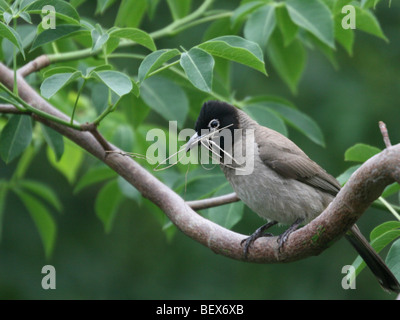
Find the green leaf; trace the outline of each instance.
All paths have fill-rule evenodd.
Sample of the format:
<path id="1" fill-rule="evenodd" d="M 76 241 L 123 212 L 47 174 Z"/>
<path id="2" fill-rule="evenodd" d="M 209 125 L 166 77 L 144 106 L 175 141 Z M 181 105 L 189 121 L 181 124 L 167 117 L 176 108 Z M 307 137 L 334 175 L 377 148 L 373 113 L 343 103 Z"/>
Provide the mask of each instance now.
<path id="1" fill-rule="evenodd" d="M 78 69 L 72 67 L 66 66 L 62 66 L 58 67 L 54 67 L 50 69 L 43 72 L 43 78 L 47 78 L 55 74 L 62 73 L 73 73 L 79 70 L 76 70 Z"/>
<path id="2" fill-rule="evenodd" d="M 1 38 L 5 38 L 7 39 L 15 45 L 21 53 L 24 59 L 25 59 L 25 53 L 23 47 L 22 41 L 18 33 L 12 28 L 0 21 L 0 40 Z"/>
<path id="3" fill-rule="evenodd" d="M 283 38 L 284 46 L 288 46 L 296 37 L 298 33 L 298 27 L 291 19 L 285 6 L 280 6 L 276 8 L 276 15 L 277 23 L 282 34 Z"/>
<path id="4" fill-rule="evenodd" d="M 54 247 L 56 235 L 56 225 L 50 213 L 46 207 L 38 200 L 34 197 L 20 190 L 13 189 L 22 201 L 30 214 L 36 226 L 40 236 L 43 244 L 46 257 L 50 257 Z"/>
<path id="5" fill-rule="evenodd" d="M 86 77 L 91 77 L 93 72 L 104 71 L 112 70 L 114 68 L 111 65 L 107 64 L 102 64 L 104 65 L 99 65 L 94 67 L 90 67 L 86 69 Z"/>
<path id="6" fill-rule="evenodd" d="M 42 11 L 45 6 L 50 6 L 54 7 L 54 12 L 55 16 L 70 23 L 75 24 L 80 24 L 80 18 L 78 13 L 72 5 L 66 1 L 56 0 L 39 0 L 34 2 L 25 9 L 26 12 L 32 14 L 42 14 Z M 60 27 L 56 26 L 56 29 Z"/>
<path id="7" fill-rule="evenodd" d="M 367 160 L 376 154 L 380 152 L 381 152 L 381 150 L 375 147 L 368 145 L 360 143 L 357 144 L 347 149 L 345 153 L 345 161 L 363 162 Z"/>
<path id="8" fill-rule="evenodd" d="M 117 16 L 114 24 L 115 26 L 124 27 L 135 27 L 139 26 L 144 15 L 146 11 L 148 3 L 146 2 L 149 0 L 122 0 L 118 10 Z"/>
<path id="9" fill-rule="evenodd" d="M 9 163 L 17 157 L 27 148 L 30 143 L 32 139 L 32 125 L 30 117 L 22 115 L 13 115 L 8 121 L 1 133 L 0 138 L 0 155 L 5 163 Z"/>
<path id="10" fill-rule="evenodd" d="M 192 0 L 167 0 L 167 2 L 171 12 L 171 14 L 174 20 L 177 20 L 184 17 L 189 14 Z"/>
<path id="11" fill-rule="evenodd" d="M 160 67 L 166 62 L 176 56 L 180 54 L 179 50 L 175 49 L 160 49 L 162 50 L 155 51 L 146 56 L 143 60 L 139 67 L 138 74 L 138 79 L 140 83 L 147 78 L 149 74 L 156 70 Z"/>
<path id="12" fill-rule="evenodd" d="M 383 235 L 388 232 L 392 230 L 400 229 L 400 221 L 388 221 L 379 225 L 372 230 L 370 234 L 370 240 L 372 241 Z"/>
<path id="13" fill-rule="evenodd" d="M 312 118 L 298 110 L 293 108 L 278 104 L 270 105 L 270 108 L 278 112 L 284 119 L 288 124 L 296 129 L 302 133 L 312 141 L 317 144 L 324 147 L 325 145 L 323 134 L 319 126 Z"/>
<path id="14" fill-rule="evenodd" d="M 285 2 L 289 15 L 294 23 L 315 35 L 319 39 L 330 47 L 335 49 L 333 22 L 332 15 L 328 7 L 320 0 L 288 0 Z"/>
<path id="15" fill-rule="evenodd" d="M 323 134 L 317 123 L 310 117 L 300 111 L 285 100 L 271 96 L 262 96 L 258 99 L 250 99 L 246 102 L 249 104 L 255 103 L 263 105 L 277 114 L 289 125 L 297 130 L 303 134 L 312 141 L 318 145 L 325 146 Z"/>
<path id="16" fill-rule="evenodd" d="M 289 45 L 285 46 L 281 33 L 275 32 L 273 36 L 271 37 L 269 46 L 267 48 L 268 57 L 270 58 L 271 62 L 280 76 L 290 88 L 293 93 L 297 93 L 297 87 L 304 70 L 306 62 L 306 51 L 302 43 L 298 40 L 292 41 Z"/>
<path id="17" fill-rule="evenodd" d="M 117 174 L 107 166 L 97 166 L 89 169 L 79 180 L 74 189 L 74 194 L 78 193 L 79 192 L 83 189 L 99 182 L 113 178 L 117 176 Z"/>
<path id="18" fill-rule="evenodd" d="M 189 179 L 174 189 L 186 200 L 193 200 L 212 196 L 217 190 L 226 184 L 226 179 L 224 175 L 219 173 L 217 174 L 204 174 L 204 170 L 201 170 L 201 175 L 198 175 L 198 172 L 192 173 L 197 175 L 187 178 Z"/>
<path id="19" fill-rule="evenodd" d="M 234 226 L 242 219 L 244 211 L 244 206 L 243 202 L 236 202 L 231 204 L 210 208 L 208 211 L 208 217 L 214 222 L 228 229 L 232 228 Z M 231 193 L 232 189 L 229 183 L 225 183 L 213 196 L 219 196 Z"/>
<path id="20" fill-rule="evenodd" d="M 224 18 L 223 18 L 216 20 L 209 25 L 203 34 L 201 43 L 202 42 L 207 41 L 213 39 L 217 37 L 238 33 L 239 27 L 240 26 L 236 26 L 232 29 L 228 17 Z"/>
<path id="21" fill-rule="evenodd" d="M 245 25 L 244 30 L 244 34 L 245 38 L 252 41 L 257 43 L 262 49 L 266 48 L 268 41 L 271 35 L 274 30 L 276 25 L 275 6 L 271 5 L 267 5 L 258 9 L 251 14 Z"/>
<path id="22" fill-rule="evenodd" d="M 114 0 L 97 0 L 97 4 L 95 14 L 102 14 L 116 1 Z"/>
<path id="23" fill-rule="evenodd" d="M 261 6 L 265 5 L 265 1 L 252 1 L 247 3 L 246 3 L 236 8 L 230 18 L 231 26 L 233 28 L 239 23 L 249 14 Z"/>
<path id="24" fill-rule="evenodd" d="M 21 41 L 22 39 L 22 46 L 25 51 L 28 46 L 30 46 L 33 40 L 36 35 L 36 27 L 32 25 L 28 25 L 24 24 L 25 25 L 18 25 L 16 29 L 14 30 L 19 34 Z M 10 65 L 13 60 L 13 50 L 16 49 L 16 55 L 20 52 L 18 48 L 15 47 L 13 43 L 11 43 L 8 39 L 4 39 L 2 44 L 1 46 L 3 50 L 3 54 L 4 58 L 3 63 Z"/>
<path id="25" fill-rule="evenodd" d="M 367 9 L 364 9 L 357 6 L 355 6 L 356 16 L 356 26 L 357 30 L 361 30 L 368 33 L 376 36 L 388 42 L 387 38 L 384 34 L 377 19 L 375 17 L 373 13 Z"/>
<path id="26" fill-rule="evenodd" d="M 400 237 L 400 229 L 396 227 L 396 229 L 389 230 L 384 233 L 383 233 L 373 240 L 372 239 L 371 244 L 376 251 L 379 252 L 391 242 L 397 238 Z"/>
<path id="27" fill-rule="evenodd" d="M 70 4 L 76 8 L 78 7 L 86 1 L 87 0 L 70 0 Z"/>
<path id="28" fill-rule="evenodd" d="M 45 200 L 54 207 L 57 211 L 61 212 L 62 208 L 62 205 L 57 195 L 53 190 L 52 188 L 43 183 L 37 181 L 31 180 L 23 179 L 18 182 L 18 184 L 24 189 L 40 197 L 44 200 Z"/>
<path id="29" fill-rule="evenodd" d="M 36 1 L 38 0 L 22 0 L 20 1 L 19 2 L 19 9 L 22 10 L 24 9 L 31 4 Z"/>
<path id="30" fill-rule="evenodd" d="M 119 206 L 123 200 L 123 196 L 118 186 L 117 180 L 116 179 L 109 182 L 101 189 L 96 198 L 95 203 L 95 210 L 96 214 L 103 224 L 106 233 L 109 233 L 111 230 L 113 222 Z"/>
<path id="31" fill-rule="evenodd" d="M 369 8 L 373 7 L 375 10 L 376 5 L 381 1 L 379 0 L 361 0 L 361 6 L 364 8 Z M 390 2 L 389 0 L 389 8 L 390 6 L 391 0 Z"/>
<path id="32" fill-rule="evenodd" d="M 157 50 L 154 42 L 151 36 L 147 33 L 139 29 L 135 28 L 116 28 L 109 32 L 110 37 L 114 37 L 128 39 L 141 45 L 147 48 L 152 51 L 153 51 Z"/>
<path id="33" fill-rule="evenodd" d="M 105 44 L 108 40 L 110 36 L 106 33 L 104 33 L 99 25 L 96 25 L 96 28 L 92 29 L 91 33 L 92 43 L 92 53 L 97 51 L 101 49 Z"/>
<path id="34" fill-rule="evenodd" d="M 62 156 L 64 152 L 64 145 L 63 136 L 59 133 L 48 127 L 42 124 L 40 124 L 44 138 L 47 144 L 53 151 L 58 162 Z"/>
<path id="35" fill-rule="evenodd" d="M 83 151 L 79 147 L 68 140 L 65 140 L 64 151 L 63 155 L 58 162 L 53 152 L 51 152 L 48 148 L 47 152 L 47 156 L 51 165 L 56 169 L 62 174 L 64 175 L 70 184 L 73 184 L 76 178 L 79 169 L 83 159 Z"/>
<path id="36" fill-rule="evenodd" d="M 3 13 L 3 19 L 6 25 L 9 25 L 12 19 L 13 19 L 13 15 L 9 13 L 6 11 L 4 12 Z"/>
<path id="37" fill-rule="evenodd" d="M 138 96 L 139 98 L 140 94 L 139 84 L 132 79 L 131 78 L 132 88 L 132 92 L 137 98 Z"/>
<path id="38" fill-rule="evenodd" d="M 392 272 L 394 274 L 398 281 L 400 281 L 400 239 L 399 239 L 394 242 L 389 251 L 385 261 L 387 265 Z"/>
<path id="39" fill-rule="evenodd" d="M 109 37 L 109 38 L 106 44 L 106 54 L 108 55 L 115 51 L 118 47 L 120 42 L 120 39 L 116 37 Z"/>
<path id="40" fill-rule="evenodd" d="M 118 186 L 122 194 L 126 197 L 135 201 L 136 203 L 140 205 L 143 199 L 141 193 L 127 181 L 123 178 L 120 176 L 119 175 L 117 179 L 118 183 Z"/>
<path id="41" fill-rule="evenodd" d="M 177 120 L 179 129 L 183 127 L 189 108 L 189 102 L 187 97 L 182 88 L 173 82 L 163 77 L 155 76 L 145 80 L 142 85 L 141 90 L 141 97 L 148 106 L 167 120 L 170 121 Z"/>
<path id="42" fill-rule="evenodd" d="M 350 56 L 351 56 L 353 52 L 354 36 L 354 30 L 350 29 L 344 29 L 341 24 L 342 17 L 339 15 L 335 17 L 335 30 L 334 28 L 335 36 L 336 40 L 343 46 Z"/>
<path id="43" fill-rule="evenodd" d="M 111 140 L 112 143 L 122 150 L 126 151 L 130 151 L 133 149 L 134 145 L 133 136 L 134 138 L 134 133 L 131 125 L 125 124 L 119 124 L 117 128 L 115 130 Z"/>
<path id="44" fill-rule="evenodd" d="M 371 246 L 375 249 L 375 251 L 379 253 L 380 251 L 390 243 L 400 236 L 400 229 L 396 228 L 394 229 L 388 229 L 384 232 L 379 235 L 370 242 Z M 359 255 L 352 264 L 355 267 L 356 271 L 356 275 L 357 275 L 363 270 L 366 265 L 362 258 Z"/>
<path id="45" fill-rule="evenodd" d="M 25 12 L 20 12 L 19 16 L 25 21 L 30 24 L 32 24 L 31 18 L 29 14 Z"/>
<path id="46" fill-rule="evenodd" d="M 350 177 L 361 165 L 356 165 L 347 169 L 347 170 L 337 177 L 337 179 L 342 186 L 347 182 Z"/>
<path id="47" fill-rule="evenodd" d="M 31 47 L 30 52 L 41 46 L 42 46 L 47 43 L 56 41 L 56 40 L 64 38 L 68 36 L 75 35 L 79 33 L 87 33 L 88 31 L 83 29 L 79 26 L 75 25 L 60 25 L 53 29 L 46 29 L 42 32 L 37 35 L 34 40 Z"/>
<path id="48" fill-rule="evenodd" d="M 400 189 L 400 184 L 399 184 L 396 182 L 387 186 L 381 196 L 381 197 L 385 198 L 399 191 Z"/>
<path id="49" fill-rule="evenodd" d="M 67 85 L 73 81 L 81 77 L 82 75 L 80 71 L 75 71 L 77 72 L 69 73 L 61 73 L 55 74 L 49 77 L 44 80 L 40 87 L 41 95 L 46 98 L 49 99 L 60 90 Z"/>
<path id="50" fill-rule="evenodd" d="M 212 90 L 213 71 L 215 62 L 212 56 L 206 52 L 198 48 L 193 48 L 188 52 L 184 52 L 181 56 L 180 63 L 186 74 L 190 82 L 197 88 L 203 91 L 207 92 L 211 92 Z"/>
<path id="51" fill-rule="evenodd" d="M 5 0 L 0 0 L 0 9 L 4 11 L 8 10 L 9 9 L 9 5 L 8 4 Z"/>
<path id="52" fill-rule="evenodd" d="M 147 6 L 148 6 L 147 10 L 148 16 L 150 20 L 153 20 L 160 0 L 147 0 Z"/>
<path id="53" fill-rule="evenodd" d="M 123 73 L 116 71 L 110 71 L 106 70 L 107 71 L 95 71 L 91 74 L 104 83 L 108 87 L 116 94 L 120 97 L 127 94 L 132 91 L 133 85 L 131 79 Z"/>
<path id="54" fill-rule="evenodd" d="M 255 104 L 247 105 L 242 109 L 261 125 L 265 126 L 269 128 L 277 131 L 286 136 L 288 135 L 287 129 L 282 119 L 274 112 L 269 108 L 265 105 L 260 103 L 261 104 Z"/>
<path id="55" fill-rule="evenodd" d="M 259 45 L 251 41 L 242 38 L 237 36 L 222 36 L 209 40 L 197 46 L 202 49 L 215 56 L 219 57 L 239 63 L 243 64 L 261 72 L 266 75 L 267 75 L 263 58 L 263 53 Z"/>

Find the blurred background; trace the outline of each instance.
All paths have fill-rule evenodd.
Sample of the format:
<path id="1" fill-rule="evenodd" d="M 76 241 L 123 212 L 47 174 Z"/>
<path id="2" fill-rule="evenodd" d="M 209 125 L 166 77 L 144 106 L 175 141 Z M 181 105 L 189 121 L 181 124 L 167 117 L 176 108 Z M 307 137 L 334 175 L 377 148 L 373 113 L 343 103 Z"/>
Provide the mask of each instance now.
<path id="1" fill-rule="evenodd" d="M 74 195 L 67 179 L 49 165 L 44 148 L 35 159 L 27 176 L 55 187 L 64 207 L 62 214 L 53 214 L 59 228 L 54 253 L 50 259 L 45 258 L 39 235 L 28 213 L 13 193 L 7 199 L 0 250 L 0 299 L 394 299 L 395 295 L 385 293 L 369 270 L 364 270 L 356 280 L 356 290 L 344 290 L 341 286 L 343 266 L 352 263 L 357 254 L 345 240 L 340 240 L 319 256 L 288 264 L 261 265 L 236 261 L 217 255 L 178 231 L 168 240 L 157 218 L 144 207 L 131 200 L 125 201 L 117 214 L 112 230 L 108 235 L 94 212 L 94 200 L 99 189 L 96 185 Z M 326 149 L 318 146 L 296 131 L 289 130 L 289 137 L 332 175 L 337 176 L 351 165 L 344 161 L 344 150 L 359 142 L 385 148 L 378 126 L 380 120 L 386 122 L 393 145 L 400 141 L 400 133 L 398 129 L 400 92 L 400 3 L 383 1 L 376 8 L 376 15 L 390 43 L 361 32 L 356 32 L 354 52 L 351 57 L 338 45 L 336 54 L 337 69 L 319 52 L 309 50 L 307 64 L 296 95 L 292 94 L 266 60 L 269 77 L 235 63 L 232 74 L 232 88 L 238 99 L 257 94 L 269 94 L 281 96 L 291 101 L 319 124 L 325 137 Z M 209 25 L 205 24 L 186 31 L 176 37 L 157 41 L 158 47 L 181 45 L 189 49 Z M 388 212 L 369 209 L 360 220 L 359 227 L 367 236 L 374 226 L 393 217 Z M 147 31 L 155 30 L 171 21 L 165 2 L 161 1 L 153 22 L 146 20 L 142 26 Z M 244 218 L 233 230 L 249 235 L 264 222 L 247 209 Z M 41 268 L 49 263 L 56 268 L 56 290 L 43 290 Z M 111 27 L 118 7 L 111 7 L 104 16 L 96 16 L 102 26 Z M 89 1 L 79 8 L 80 16 L 91 15 L 95 8 L 95 1 Z M 6 165 L 0 161 L 0 176 L 9 177 L 15 168 L 15 164 Z M 135 73 L 139 64 L 128 60 L 122 67 Z M 235 8 L 239 1 L 217 0 L 227 8 Z M 273 232 L 279 234 L 284 229 L 276 227 Z M 189 120 L 186 126 L 193 127 L 195 121 Z"/>

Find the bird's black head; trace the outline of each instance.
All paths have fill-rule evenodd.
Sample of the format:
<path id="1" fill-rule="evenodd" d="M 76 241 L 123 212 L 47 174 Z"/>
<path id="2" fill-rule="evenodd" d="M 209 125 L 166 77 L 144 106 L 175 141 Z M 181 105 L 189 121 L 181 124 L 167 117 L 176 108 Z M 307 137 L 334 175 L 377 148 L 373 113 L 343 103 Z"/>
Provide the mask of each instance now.
<path id="1" fill-rule="evenodd" d="M 233 132 L 234 129 L 238 129 L 239 125 L 237 109 L 233 106 L 227 103 L 218 101 L 206 101 L 203 105 L 198 118 L 195 125 L 195 130 L 200 137 L 202 129 L 208 130 L 219 129 L 226 127 Z"/>
<path id="2" fill-rule="evenodd" d="M 230 134 L 230 143 L 234 143 L 234 130 L 239 128 L 238 112 L 236 108 L 228 103 L 217 101 L 206 101 L 203 105 L 195 125 L 196 134 L 189 141 L 187 147 L 187 151 L 191 149 L 193 146 L 198 144 L 202 138 L 208 133 L 215 132 L 212 138 L 218 138 L 218 144 L 223 150 L 225 145 L 226 134 Z"/>

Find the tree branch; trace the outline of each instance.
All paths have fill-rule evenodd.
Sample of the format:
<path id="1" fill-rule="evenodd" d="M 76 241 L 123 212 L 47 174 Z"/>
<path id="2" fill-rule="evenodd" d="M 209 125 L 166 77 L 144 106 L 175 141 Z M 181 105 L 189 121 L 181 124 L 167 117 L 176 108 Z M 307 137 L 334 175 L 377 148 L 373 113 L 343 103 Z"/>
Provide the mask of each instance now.
<path id="1" fill-rule="evenodd" d="M 237 197 L 236 193 L 232 193 L 230 194 L 206 199 L 191 201 L 187 201 L 186 203 L 194 210 L 200 210 L 223 205 L 239 201 L 241 200 Z"/>
<path id="2" fill-rule="evenodd" d="M 285 244 L 284 250 L 278 251 L 276 237 L 258 239 L 253 245 L 249 253 L 247 261 L 262 263 L 288 262 L 319 254 L 340 237 L 352 226 L 373 201 L 377 199 L 386 186 L 396 181 L 400 183 L 400 144 L 387 148 L 364 163 L 352 176 L 333 201 L 322 214 L 305 226 L 293 233 Z M 117 153 L 106 153 L 103 147 L 93 136 L 90 132 L 79 131 L 44 118 L 38 118 L 37 120 L 51 127 L 69 139 L 106 164 L 130 183 L 144 196 L 161 208 L 168 217 L 183 233 L 219 254 L 238 260 L 244 260 L 240 243 L 246 236 L 228 230 L 200 216 L 176 193 L 157 179 L 132 159 L 119 154 L 116 147 L 109 145 Z M 65 120 L 70 119 L 45 100 L 19 76 L 18 81 L 18 87 L 21 98 L 34 107 Z M 13 84 L 13 71 L 9 69 L 0 63 L 0 81 L 10 88 Z M 193 208 L 199 208 L 199 202 L 192 203 Z"/>
<path id="3" fill-rule="evenodd" d="M 30 114 L 30 112 L 25 112 L 18 109 L 14 106 L 10 104 L 0 104 L 0 113 L 7 114 Z"/>
<path id="4" fill-rule="evenodd" d="M 384 141 L 386 147 L 390 147 L 391 145 L 391 144 L 388 132 L 385 123 L 381 121 L 379 121 L 379 126 L 381 133 L 383 137 L 383 141 Z"/>
<path id="5" fill-rule="evenodd" d="M 51 62 L 47 55 L 42 55 L 40 56 L 39 56 L 33 60 L 26 64 L 18 70 L 18 74 L 23 77 L 25 77 L 32 73 L 40 70 L 50 65 Z"/>

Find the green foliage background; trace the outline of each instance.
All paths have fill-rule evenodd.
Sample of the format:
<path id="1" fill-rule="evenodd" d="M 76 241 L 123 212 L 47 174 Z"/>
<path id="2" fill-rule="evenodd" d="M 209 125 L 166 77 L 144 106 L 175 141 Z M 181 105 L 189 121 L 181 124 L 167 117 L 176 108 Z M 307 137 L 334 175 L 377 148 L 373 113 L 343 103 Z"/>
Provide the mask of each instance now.
<path id="1" fill-rule="evenodd" d="M 286 299 L 393 299 L 395 295 L 388 295 L 380 289 L 373 275 L 367 269 L 357 277 L 356 290 L 342 290 L 342 266 L 352 263 L 357 255 L 346 241 L 340 240 L 319 256 L 289 264 L 259 265 L 235 261 L 219 256 L 172 228 L 159 210 L 119 180 L 111 180 L 84 187 L 81 179 L 97 162 L 90 157 L 82 157 L 65 140 L 64 153 L 67 161 L 56 162 L 51 151 L 43 147 L 39 148 L 25 175 L 27 179 L 44 183 L 57 193 L 59 201 L 55 201 L 52 215 L 58 229 L 54 248 L 43 248 L 39 233 L 19 196 L 10 192 L 5 203 L 0 251 L 0 298 L 9 299 Z M 399 77 L 400 41 L 400 4 L 393 1 L 390 8 L 386 1 L 380 1 L 374 12 L 389 43 L 378 37 L 356 30 L 352 55 L 340 45 L 333 51 L 311 49 L 304 51 L 295 47 L 291 53 L 308 56 L 298 78 L 287 79 L 273 66 L 273 52 L 265 55 L 268 78 L 260 72 L 236 63 L 232 65 L 230 88 L 238 101 L 255 95 L 273 95 L 287 99 L 318 124 L 323 134 L 326 147 L 312 142 L 307 136 L 291 127 L 287 128 L 289 137 L 330 173 L 337 177 L 349 167 L 349 162 L 344 161 L 345 150 L 359 142 L 380 148 L 384 147 L 378 127 L 378 120 L 386 122 L 393 145 L 400 140 L 398 128 L 400 85 Z M 140 109 L 143 102 L 131 94 L 119 105 L 128 124 L 141 128 L 141 133 L 153 127 L 166 128 L 165 121 L 157 112 Z M 157 48 L 191 48 L 225 26 L 226 22 L 219 25 L 207 23 L 185 30 L 173 37 L 165 37 L 156 41 Z M 125 150 L 142 153 L 145 148 L 135 132 L 127 125 L 115 126 L 121 119 L 115 112 L 99 127 L 105 135 Z M 79 6 L 79 14 L 97 21 L 103 28 L 112 28 L 120 1 L 113 3 L 103 14 L 92 15 L 105 1 L 88 1 Z M 140 28 L 149 32 L 160 29 L 172 20 L 166 1 L 160 0 L 152 19 L 145 17 Z M 96 118 L 89 109 L 90 101 L 98 108 L 103 109 L 100 90 L 83 91 L 77 107 L 77 118 L 82 121 L 86 117 Z M 358 224 L 367 236 L 375 225 L 394 218 L 386 211 L 369 209 Z M 77 84 L 71 84 L 50 100 L 59 108 L 70 113 L 78 91 Z M 192 127 L 205 93 L 184 86 L 188 93 L 189 117 L 183 126 Z M 251 233 L 263 222 L 246 208 L 243 218 L 233 226 L 234 230 L 246 234 Z M 46 290 L 41 289 L 41 268 L 47 264 L 55 265 L 57 273 L 57 290 Z M 112 61 L 117 70 L 133 75 L 137 75 L 141 60 L 117 59 Z M 177 186 L 184 185 L 186 166 L 176 171 L 164 171 L 159 175 L 166 181 L 177 179 Z M 0 160 L 0 179 L 10 179 L 19 168 L 17 160 L 6 164 Z M 102 210 L 109 201 L 119 205 L 112 222 L 102 216 Z M 241 1 L 217 0 L 217 7 L 234 10 Z M 189 182 L 186 193 L 177 187 L 186 198 L 197 195 L 193 185 Z M 69 48 L 68 39 L 57 42 L 59 49 Z M 103 201 L 99 200 L 101 192 L 116 195 Z M 135 53 L 147 55 L 149 50 L 135 47 Z M 227 67 L 216 57 L 216 67 L 221 68 Z M 142 98 L 146 101 L 146 87 L 141 87 Z M 214 183 L 211 173 L 205 172 L 210 178 L 205 184 Z M 224 215 L 224 209 L 220 208 L 213 216 Z M 198 7 L 202 2 L 193 0 L 192 7 Z M 10 58 L 3 49 L 3 62 Z M 185 16 L 186 12 L 174 11 L 175 15 Z M 392 195 L 393 202 L 398 204 L 398 195 Z M 280 233 L 284 228 L 276 227 L 273 232 Z M 40 80 L 32 77 L 31 81 L 39 84 Z M 3 128 L 6 119 L 0 118 Z M 195 166 L 191 166 L 190 171 L 196 172 Z M 76 62 L 71 62 L 70 66 L 77 67 Z M 116 176 L 102 172 L 110 178 Z"/>

